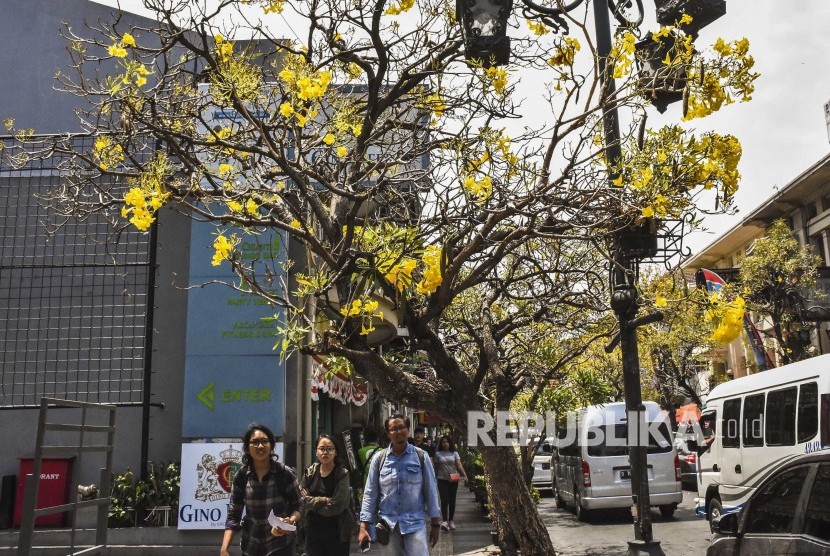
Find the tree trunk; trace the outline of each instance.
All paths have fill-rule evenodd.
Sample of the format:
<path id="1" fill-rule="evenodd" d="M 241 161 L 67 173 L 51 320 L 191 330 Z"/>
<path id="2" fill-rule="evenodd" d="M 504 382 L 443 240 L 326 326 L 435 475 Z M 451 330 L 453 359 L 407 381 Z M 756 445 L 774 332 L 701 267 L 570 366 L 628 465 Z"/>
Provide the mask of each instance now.
<path id="1" fill-rule="evenodd" d="M 490 501 L 501 536 L 506 529 L 510 531 L 517 542 L 522 554 L 531 555 L 555 555 L 552 541 L 538 513 L 536 506 L 531 497 L 529 489 L 523 478 L 518 460 L 512 447 L 481 447 L 481 453 L 491 493 Z"/>

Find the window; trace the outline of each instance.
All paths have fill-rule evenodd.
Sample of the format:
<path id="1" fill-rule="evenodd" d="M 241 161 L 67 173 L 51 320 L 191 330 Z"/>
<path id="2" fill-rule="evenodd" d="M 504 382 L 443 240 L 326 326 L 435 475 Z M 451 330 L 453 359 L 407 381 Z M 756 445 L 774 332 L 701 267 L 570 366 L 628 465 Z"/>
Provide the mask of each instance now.
<path id="1" fill-rule="evenodd" d="M 764 445 L 763 430 L 764 406 L 764 393 L 745 397 L 743 415 L 743 447 L 758 447 Z"/>
<path id="2" fill-rule="evenodd" d="M 756 492 L 751 501 L 747 516 L 747 526 L 746 533 L 791 533 L 799 498 L 810 468 L 807 464 L 787 471 L 776 477 Z"/>
<path id="3" fill-rule="evenodd" d="M 799 389 L 800 393 L 798 404 L 798 427 L 797 442 L 802 443 L 806 442 L 814 438 L 818 429 L 818 391 L 817 384 L 814 382 L 801 385 Z"/>
<path id="4" fill-rule="evenodd" d="M 766 436 L 766 444 L 770 446 L 791 446 L 795 444 L 796 433 L 795 429 L 797 389 L 794 387 L 769 392 L 767 399 L 765 422 Z"/>
<path id="5" fill-rule="evenodd" d="M 724 402 L 723 418 L 721 424 L 721 429 L 723 437 L 723 447 L 728 448 L 736 448 L 740 446 L 740 429 L 739 425 L 740 419 L 741 399 L 733 399 Z"/>
<path id="6" fill-rule="evenodd" d="M 628 439 L 628 424 L 616 424 L 614 425 L 603 425 L 596 427 L 589 427 L 588 432 L 588 455 L 594 457 L 626 456 L 629 452 L 629 447 L 632 443 L 636 443 L 637 439 Z M 646 453 L 664 453 L 669 452 L 674 448 L 670 440 L 671 436 L 668 427 L 664 422 L 659 424 L 656 435 L 649 430 L 649 442 Z M 598 443 L 596 439 L 599 434 L 602 438 L 602 442 Z"/>
<path id="7" fill-rule="evenodd" d="M 830 541 L 830 465 L 821 465 L 819 468 L 813 484 L 805 518 L 805 534 L 825 540 Z"/>
<path id="8" fill-rule="evenodd" d="M 822 211 L 825 211 L 830 210 L 830 195 L 824 195 L 821 199 L 821 201 Z"/>
<path id="9" fill-rule="evenodd" d="M 816 217 L 818 213 L 816 203 L 811 202 L 805 206 L 806 216 L 807 221 Z"/>

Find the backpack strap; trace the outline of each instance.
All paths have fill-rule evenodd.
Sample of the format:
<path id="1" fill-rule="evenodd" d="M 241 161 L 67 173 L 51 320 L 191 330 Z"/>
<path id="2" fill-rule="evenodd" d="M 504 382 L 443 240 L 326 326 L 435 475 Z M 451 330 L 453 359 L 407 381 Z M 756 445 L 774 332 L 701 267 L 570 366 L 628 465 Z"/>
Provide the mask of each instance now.
<path id="1" fill-rule="evenodd" d="M 425 470 L 425 451 L 413 445 L 417 454 L 421 468 L 422 474 L 422 491 L 425 504 L 426 504 L 428 497 L 428 493 L 427 488 L 428 488 Z M 380 455 L 378 474 L 378 489 L 379 487 L 379 481 L 380 473 L 386 460 L 390 448 L 385 448 Z"/>

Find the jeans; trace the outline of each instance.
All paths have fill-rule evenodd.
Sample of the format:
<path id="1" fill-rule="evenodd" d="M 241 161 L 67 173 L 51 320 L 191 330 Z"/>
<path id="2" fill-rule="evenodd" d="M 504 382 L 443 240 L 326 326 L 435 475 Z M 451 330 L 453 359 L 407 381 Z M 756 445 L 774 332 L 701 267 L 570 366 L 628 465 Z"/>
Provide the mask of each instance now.
<path id="1" fill-rule="evenodd" d="M 442 479 L 437 480 L 440 499 L 440 504 L 443 521 L 449 521 L 453 520 L 456 504 L 456 498 L 459 483 Z"/>
<path id="2" fill-rule="evenodd" d="M 427 526 L 425 523 L 424 527 L 412 533 L 402 535 L 398 526 L 391 531 L 389 544 L 383 548 L 381 545 L 372 545 L 372 548 L 379 547 L 385 549 L 379 553 L 388 556 L 429 556 L 429 544 L 427 530 Z"/>

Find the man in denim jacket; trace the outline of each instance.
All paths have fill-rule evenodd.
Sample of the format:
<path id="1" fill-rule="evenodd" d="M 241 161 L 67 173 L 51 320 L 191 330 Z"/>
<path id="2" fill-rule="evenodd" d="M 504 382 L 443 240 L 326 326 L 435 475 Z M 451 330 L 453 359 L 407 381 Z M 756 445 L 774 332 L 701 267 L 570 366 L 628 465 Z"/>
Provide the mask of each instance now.
<path id="1" fill-rule="evenodd" d="M 360 513 L 360 529 L 358 543 L 370 540 L 369 525 L 383 519 L 389 530 L 389 554 L 396 556 L 429 556 L 429 546 L 434 546 L 438 541 L 441 517 L 435 473 L 429 455 L 418 455 L 419 449 L 408 443 L 409 424 L 402 415 L 396 414 L 386 419 L 385 428 L 390 440 L 390 446 L 385 453 L 381 452 L 372 458 Z"/>

